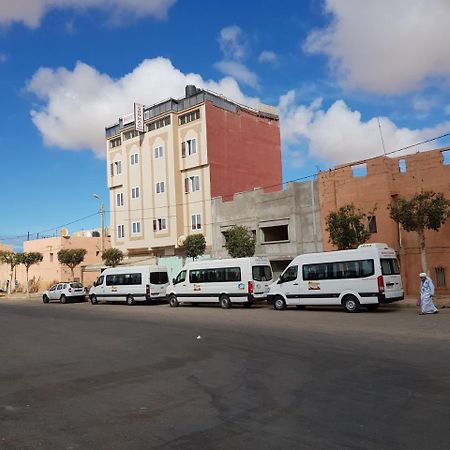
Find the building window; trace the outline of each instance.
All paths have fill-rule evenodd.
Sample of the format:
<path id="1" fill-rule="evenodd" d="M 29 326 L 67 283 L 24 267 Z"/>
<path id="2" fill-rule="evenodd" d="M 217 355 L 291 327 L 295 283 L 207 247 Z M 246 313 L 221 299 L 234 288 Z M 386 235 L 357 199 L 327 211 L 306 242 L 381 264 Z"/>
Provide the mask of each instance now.
<path id="1" fill-rule="evenodd" d="M 117 229 L 117 233 L 118 239 L 120 239 L 124 238 L 124 225 L 118 225 Z"/>
<path id="2" fill-rule="evenodd" d="M 110 148 L 114 148 L 120 146 L 121 144 L 121 138 L 120 137 L 110 140 L 109 144 Z"/>
<path id="3" fill-rule="evenodd" d="M 53 260 L 54 256 L 54 253 L 51 252 L 49 255 L 49 258 L 50 262 L 53 262 L 54 258 Z"/>
<path id="4" fill-rule="evenodd" d="M 447 287 L 446 282 L 446 277 L 445 268 L 443 267 L 436 267 L 435 270 L 436 287 L 439 288 L 445 288 Z"/>
<path id="5" fill-rule="evenodd" d="M 192 140 L 183 141 L 181 144 L 181 149 L 182 157 L 186 157 L 187 155 L 191 155 L 197 153 L 196 139 L 190 139 Z"/>
<path id="6" fill-rule="evenodd" d="M 139 234 L 141 231 L 141 226 L 140 222 L 133 222 L 132 225 L 132 233 L 135 234 Z"/>
<path id="7" fill-rule="evenodd" d="M 196 230 L 201 229 L 201 215 L 199 214 L 195 214 L 191 216 L 191 224 L 192 230 Z"/>
<path id="8" fill-rule="evenodd" d="M 289 240 L 288 225 L 281 225 L 277 226 L 264 227 L 262 229 L 263 236 L 263 242 L 267 243 L 268 242 L 281 242 Z"/>
<path id="9" fill-rule="evenodd" d="M 119 207 L 124 205 L 124 200 L 123 193 L 117 193 L 116 196 L 116 206 L 118 206 Z"/>
<path id="10" fill-rule="evenodd" d="M 156 231 L 166 230 L 166 218 L 159 218 L 153 220 L 153 230 Z"/>
<path id="11" fill-rule="evenodd" d="M 123 141 L 131 139 L 139 135 L 139 133 L 138 131 L 133 129 L 133 130 L 128 131 L 123 133 Z"/>
<path id="12" fill-rule="evenodd" d="M 140 190 L 139 187 L 134 187 L 136 188 L 132 188 L 131 192 L 131 196 L 133 199 L 138 198 L 139 198 L 140 194 Z"/>
<path id="13" fill-rule="evenodd" d="M 151 131 L 170 125 L 171 121 L 171 120 L 170 116 L 166 116 L 162 118 L 155 121 L 151 122 L 147 124 L 147 131 Z"/>
<path id="14" fill-rule="evenodd" d="M 184 114 L 179 117 L 179 125 L 182 125 L 199 119 L 200 117 L 200 110 L 198 109 L 196 110 L 195 110 L 186 114 Z"/>
<path id="15" fill-rule="evenodd" d="M 368 219 L 368 225 L 369 231 L 372 235 L 373 234 L 377 233 L 377 229 L 376 216 L 369 216 Z"/>
<path id="16" fill-rule="evenodd" d="M 155 159 L 164 157 L 163 156 L 163 147 L 161 146 L 154 148 L 154 155 Z"/>
<path id="17" fill-rule="evenodd" d="M 401 173 L 405 173 L 407 169 L 406 162 L 406 160 L 405 159 L 401 159 L 398 161 L 399 171 Z"/>
<path id="18" fill-rule="evenodd" d="M 115 175 L 120 175 L 122 172 L 122 166 L 121 161 L 118 161 L 114 162 L 114 171 Z"/>
<path id="19" fill-rule="evenodd" d="M 185 178 L 185 193 L 195 192 L 200 190 L 200 187 L 199 176 L 190 176 L 192 177 Z"/>
<path id="20" fill-rule="evenodd" d="M 450 165 L 450 150 L 444 150 L 441 152 L 443 159 L 443 164 L 446 165 Z"/>
<path id="21" fill-rule="evenodd" d="M 156 185 L 156 192 L 157 194 L 166 192 L 165 191 L 165 185 L 164 181 L 160 182 L 157 182 Z"/>
<path id="22" fill-rule="evenodd" d="M 362 163 L 364 164 L 359 164 L 351 166 L 352 168 L 353 177 L 363 177 L 367 176 L 367 167 L 366 163 Z"/>
<path id="23" fill-rule="evenodd" d="M 130 157 L 130 163 L 131 165 L 135 165 L 138 164 L 139 160 L 139 156 L 136 152 L 135 154 L 131 154 Z"/>

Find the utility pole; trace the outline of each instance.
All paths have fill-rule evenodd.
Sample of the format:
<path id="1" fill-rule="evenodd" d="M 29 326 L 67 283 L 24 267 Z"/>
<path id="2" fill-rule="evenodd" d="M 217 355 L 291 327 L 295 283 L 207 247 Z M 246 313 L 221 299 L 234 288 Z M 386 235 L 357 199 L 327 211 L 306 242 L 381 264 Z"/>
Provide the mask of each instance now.
<path id="1" fill-rule="evenodd" d="M 93 197 L 97 199 L 101 202 L 99 213 L 100 213 L 101 231 L 101 235 L 100 250 L 103 255 L 104 249 L 104 239 L 105 235 L 104 218 L 105 209 L 104 204 L 101 198 L 98 194 L 93 194 Z"/>

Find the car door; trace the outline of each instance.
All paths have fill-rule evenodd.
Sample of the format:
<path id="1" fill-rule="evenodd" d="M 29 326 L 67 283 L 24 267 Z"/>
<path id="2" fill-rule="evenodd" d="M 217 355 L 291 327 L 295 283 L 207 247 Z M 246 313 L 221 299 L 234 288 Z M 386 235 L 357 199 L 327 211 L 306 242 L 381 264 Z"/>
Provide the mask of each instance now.
<path id="1" fill-rule="evenodd" d="M 57 299 L 59 300 L 61 296 L 64 286 L 65 285 L 61 283 L 57 285 L 55 293 L 53 299 Z"/>
<path id="2" fill-rule="evenodd" d="M 285 295 L 287 304 L 299 304 L 299 293 L 298 270 L 298 265 L 292 265 L 286 269 L 280 277 L 278 281 L 280 291 Z"/>
<path id="3" fill-rule="evenodd" d="M 57 285 L 53 285 L 48 291 L 48 298 L 52 300 L 55 300 L 56 298 L 56 291 Z"/>

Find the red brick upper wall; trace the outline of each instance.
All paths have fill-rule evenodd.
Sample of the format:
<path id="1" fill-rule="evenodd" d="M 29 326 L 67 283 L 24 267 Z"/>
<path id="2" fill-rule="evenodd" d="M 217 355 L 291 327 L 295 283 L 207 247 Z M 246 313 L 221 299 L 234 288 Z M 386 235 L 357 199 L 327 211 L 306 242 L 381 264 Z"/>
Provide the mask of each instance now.
<path id="1" fill-rule="evenodd" d="M 238 113 L 232 113 L 215 106 L 210 102 L 206 102 L 206 120 L 208 161 L 210 166 L 211 180 L 211 197 L 221 196 L 226 200 L 231 200 L 234 193 L 251 190 L 258 186 L 269 192 L 282 190 L 281 146 L 280 141 L 279 121 L 261 117 L 241 109 Z"/>

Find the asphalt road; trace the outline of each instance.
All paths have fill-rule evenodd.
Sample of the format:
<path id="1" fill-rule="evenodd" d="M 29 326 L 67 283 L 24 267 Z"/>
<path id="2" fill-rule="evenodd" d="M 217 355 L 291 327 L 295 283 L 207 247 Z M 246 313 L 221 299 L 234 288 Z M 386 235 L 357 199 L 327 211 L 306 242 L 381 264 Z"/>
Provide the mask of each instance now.
<path id="1" fill-rule="evenodd" d="M 371 313 L 348 314 L 339 309 L 273 311 L 267 307 L 247 309 L 236 307 L 229 310 L 206 306 L 170 308 L 166 305 L 146 306 L 71 304 L 43 304 L 37 300 L 2 300 L 0 305 L 0 449 L 197 449 L 305 449 L 318 448 L 449 449 L 450 442 L 450 309 L 433 316 L 418 316 L 413 308 L 387 307 Z"/>

